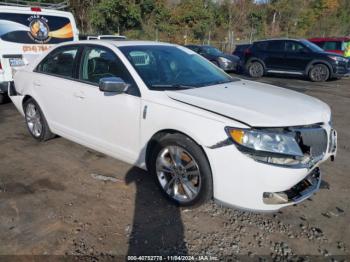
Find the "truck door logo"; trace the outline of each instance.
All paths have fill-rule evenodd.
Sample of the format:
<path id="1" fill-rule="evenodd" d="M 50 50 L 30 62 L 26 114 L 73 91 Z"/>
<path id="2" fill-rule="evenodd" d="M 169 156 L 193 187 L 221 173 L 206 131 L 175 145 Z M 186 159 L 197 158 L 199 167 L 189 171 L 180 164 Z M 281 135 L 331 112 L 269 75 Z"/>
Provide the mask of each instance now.
<path id="1" fill-rule="evenodd" d="M 48 42 L 50 38 L 49 34 L 50 32 L 49 27 L 47 23 L 48 21 L 44 18 L 42 17 L 32 16 L 28 19 L 30 22 L 29 27 L 30 31 L 28 33 L 31 38 L 36 42 L 40 43 L 44 43 Z"/>

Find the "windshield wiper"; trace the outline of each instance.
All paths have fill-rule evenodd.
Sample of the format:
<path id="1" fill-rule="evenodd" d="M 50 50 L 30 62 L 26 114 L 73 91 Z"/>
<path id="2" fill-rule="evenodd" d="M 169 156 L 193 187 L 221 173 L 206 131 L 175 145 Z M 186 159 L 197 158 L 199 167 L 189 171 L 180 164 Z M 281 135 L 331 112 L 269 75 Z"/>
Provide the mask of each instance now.
<path id="1" fill-rule="evenodd" d="M 240 81 L 240 79 L 236 78 L 232 78 L 228 80 L 225 80 L 214 81 L 210 82 L 204 83 L 200 86 L 208 86 L 213 85 L 224 84 L 233 82 Z"/>
<path id="2" fill-rule="evenodd" d="M 189 89 L 197 87 L 195 86 L 187 85 L 177 84 L 154 84 L 149 86 L 153 89 Z"/>

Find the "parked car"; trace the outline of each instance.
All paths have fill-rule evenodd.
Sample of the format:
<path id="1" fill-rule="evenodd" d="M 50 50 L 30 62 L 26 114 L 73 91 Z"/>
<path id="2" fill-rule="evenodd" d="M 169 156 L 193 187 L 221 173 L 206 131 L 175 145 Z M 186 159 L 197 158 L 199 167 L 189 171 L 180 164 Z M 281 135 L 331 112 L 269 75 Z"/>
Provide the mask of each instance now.
<path id="1" fill-rule="evenodd" d="M 318 82 L 325 81 L 331 78 L 339 78 L 345 75 L 349 74 L 350 68 L 349 59 L 337 54 L 325 52 L 325 51 L 316 45 L 306 40 L 286 39 L 274 39 L 274 40 L 255 41 L 246 53 L 245 62 L 246 69 L 249 75 L 256 78 L 261 77 L 267 73 L 287 74 L 308 76 L 310 80 Z"/>
<path id="2" fill-rule="evenodd" d="M 9 83 L 13 81 L 13 71 L 34 59 L 40 54 L 47 50 L 53 45 L 67 41 L 78 40 L 78 30 L 73 15 L 69 12 L 59 11 L 55 9 L 62 6 L 59 4 L 42 4 L 47 8 L 29 6 L 25 7 L 13 6 L 6 6 L 6 0 L 5 3 L 0 3 L 0 94 L 0 104 L 4 102 L 6 95 Z M 16 5 L 14 2 L 12 5 Z"/>
<path id="3" fill-rule="evenodd" d="M 186 47 L 192 50 L 201 55 L 210 61 L 217 66 L 226 71 L 235 71 L 237 68 L 239 60 L 239 57 L 232 55 L 226 54 L 214 47 L 207 45 L 186 45 Z"/>
<path id="4" fill-rule="evenodd" d="M 328 52 L 339 54 L 345 57 L 350 58 L 350 37 L 328 37 L 324 38 L 313 38 L 309 39 L 309 40 L 323 49 Z"/>
<path id="5" fill-rule="evenodd" d="M 296 92 L 261 83 L 233 78 L 198 54 L 184 47 L 165 43 L 129 41 L 98 41 L 91 40 L 61 44 L 40 59 L 15 74 L 15 87 L 10 93 L 10 98 L 24 117 L 29 132 L 37 141 L 44 141 L 58 135 L 149 171 L 165 196 L 177 204 L 185 206 L 201 204 L 212 198 L 226 205 L 261 211 L 274 210 L 303 201 L 319 189 L 321 178 L 319 165 L 337 152 L 336 131 L 332 128 L 331 113 L 329 106 L 315 98 Z"/>

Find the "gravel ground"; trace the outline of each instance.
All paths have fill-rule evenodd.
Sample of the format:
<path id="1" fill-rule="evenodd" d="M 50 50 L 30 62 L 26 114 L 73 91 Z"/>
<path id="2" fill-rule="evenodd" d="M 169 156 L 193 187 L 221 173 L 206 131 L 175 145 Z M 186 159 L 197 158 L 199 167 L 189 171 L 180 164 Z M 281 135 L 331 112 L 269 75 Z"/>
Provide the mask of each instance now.
<path id="1" fill-rule="evenodd" d="M 0 105 L 0 253 L 0 261 L 6 258 L 10 260 L 21 258 L 3 255 L 60 255 L 54 258 L 73 258 L 69 255 L 83 255 L 85 260 L 123 260 L 126 255 L 203 255 L 220 260 L 249 260 L 253 258 L 263 260 L 284 260 L 307 261 L 319 260 L 332 261 L 350 261 L 350 197 L 349 193 L 350 147 L 350 118 L 348 114 L 350 107 L 350 79 L 346 79 L 318 84 L 295 78 L 266 77 L 258 81 L 270 83 L 317 97 L 328 103 L 332 107 L 335 126 L 338 130 L 339 144 L 338 156 L 335 162 L 327 162 L 322 166 L 323 180 L 321 190 L 310 199 L 296 206 L 288 207 L 276 213 L 260 214 L 225 208 L 213 203 L 209 203 L 197 209 L 181 209 L 171 205 L 164 199 L 154 185 L 153 179 L 144 171 L 61 138 L 57 138 L 44 143 L 38 143 L 32 139 L 25 128 L 23 120 L 11 103 Z"/>

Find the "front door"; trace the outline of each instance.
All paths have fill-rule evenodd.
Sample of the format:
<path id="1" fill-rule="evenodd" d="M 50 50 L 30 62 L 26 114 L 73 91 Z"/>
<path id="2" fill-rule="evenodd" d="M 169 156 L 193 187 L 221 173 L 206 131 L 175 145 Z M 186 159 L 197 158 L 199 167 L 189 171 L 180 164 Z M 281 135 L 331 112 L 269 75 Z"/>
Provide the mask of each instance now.
<path id="1" fill-rule="evenodd" d="M 82 54 L 79 71 L 81 106 L 79 109 L 79 117 L 80 129 L 84 134 L 84 138 L 96 148 L 113 156 L 129 162 L 134 162 L 138 158 L 139 146 L 139 130 L 141 99 L 137 89 L 137 87 L 130 74 L 124 65 L 113 51 L 104 47 L 95 45 L 92 45 L 85 48 Z M 105 77 L 121 77 L 126 83 L 130 84 L 129 92 L 125 93 L 115 93 L 103 92 L 99 90 L 99 80 Z"/>
<path id="2" fill-rule="evenodd" d="M 312 52 L 306 47 L 302 44 L 298 42 L 294 41 L 290 40 L 292 41 L 286 41 L 285 48 L 285 62 L 287 66 L 287 70 L 298 72 L 302 72 L 301 73 L 305 71 L 307 66 L 312 60 Z"/>

